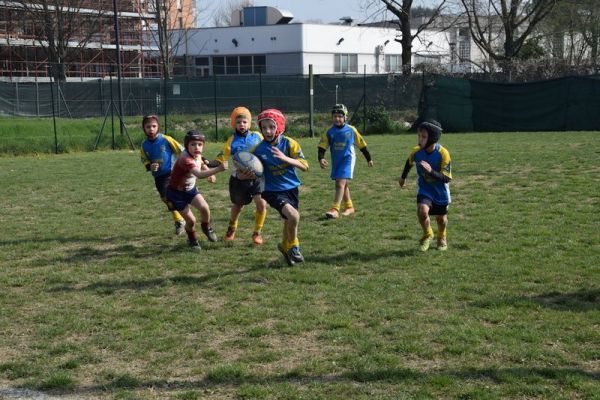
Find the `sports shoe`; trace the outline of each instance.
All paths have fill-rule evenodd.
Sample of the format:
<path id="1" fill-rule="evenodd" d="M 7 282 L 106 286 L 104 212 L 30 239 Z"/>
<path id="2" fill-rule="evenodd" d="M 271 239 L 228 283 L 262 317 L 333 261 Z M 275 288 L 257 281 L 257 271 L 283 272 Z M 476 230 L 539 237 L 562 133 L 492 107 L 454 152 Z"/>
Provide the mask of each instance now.
<path id="1" fill-rule="evenodd" d="M 217 242 L 218 240 L 218 238 L 215 232 L 212 227 L 213 226 L 210 226 L 206 227 L 202 227 L 202 230 L 210 242 Z"/>
<path id="2" fill-rule="evenodd" d="M 196 251 L 201 250 L 201 248 L 200 244 L 198 240 L 189 240 L 188 243 L 188 247 L 189 245 L 190 249 Z"/>
<path id="3" fill-rule="evenodd" d="M 344 210 L 341 214 L 344 216 L 350 216 L 355 214 L 355 209 L 351 207 Z"/>
<path id="4" fill-rule="evenodd" d="M 184 233 L 185 231 L 185 226 L 186 224 L 184 220 L 179 220 L 175 222 L 175 233 L 176 235 L 180 235 Z"/>
<path id="5" fill-rule="evenodd" d="M 419 249 L 421 252 L 425 252 L 429 249 L 431 241 L 433 237 L 434 236 L 423 236 L 420 240 L 419 245 Z"/>
<path id="6" fill-rule="evenodd" d="M 235 237 L 236 228 L 228 227 L 228 229 L 224 237 L 224 240 L 227 241 L 233 241 Z"/>
<path id="7" fill-rule="evenodd" d="M 332 208 L 325 213 L 325 217 L 328 219 L 336 219 L 339 217 L 339 213 L 337 209 L 333 208 Z"/>
<path id="8" fill-rule="evenodd" d="M 291 248 L 290 248 L 287 253 L 289 258 L 295 263 L 299 263 L 304 262 L 304 258 L 300 251 L 299 247 L 295 246 Z"/>
<path id="9" fill-rule="evenodd" d="M 437 242 L 437 250 L 440 251 L 445 251 L 448 249 L 448 245 L 446 240 L 444 239 L 438 239 Z"/>
<path id="10" fill-rule="evenodd" d="M 283 247 L 281 243 L 278 243 L 277 247 L 284 257 L 285 260 L 288 266 L 293 266 L 295 263 L 290 257 L 287 252 L 283 249 Z"/>
<path id="11" fill-rule="evenodd" d="M 253 244 L 258 245 L 262 245 L 263 243 L 263 239 L 260 233 L 259 232 L 255 232 L 252 234 L 252 238 Z"/>

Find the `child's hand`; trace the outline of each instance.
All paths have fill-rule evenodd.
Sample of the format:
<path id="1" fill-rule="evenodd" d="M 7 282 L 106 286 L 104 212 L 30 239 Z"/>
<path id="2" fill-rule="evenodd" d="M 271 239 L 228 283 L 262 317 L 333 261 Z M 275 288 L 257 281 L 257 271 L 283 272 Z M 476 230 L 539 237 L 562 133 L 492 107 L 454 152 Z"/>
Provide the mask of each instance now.
<path id="1" fill-rule="evenodd" d="M 399 181 L 400 188 L 403 188 L 405 184 L 405 178 L 400 177 L 398 183 Z"/>
<path id="2" fill-rule="evenodd" d="M 214 175 L 212 175 L 206 178 L 207 182 L 211 183 L 215 183 L 216 181 L 216 176 Z"/>
<path id="3" fill-rule="evenodd" d="M 159 171 L 158 170 L 160 166 L 160 163 L 156 162 L 154 162 L 150 164 L 150 170 L 153 172 Z"/>
<path id="4" fill-rule="evenodd" d="M 228 161 L 222 161 L 224 162 L 220 163 L 219 168 L 218 166 L 219 170 L 220 171 L 224 171 L 228 169 Z"/>
<path id="5" fill-rule="evenodd" d="M 428 173 L 430 173 L 432 170 L 432 168 L 430 164 L 423 160 L 418 164 Z"/>
<path id="6" fill-rule="evenodd" d="M 236 174 L 238 179 L 243 180 L 252 180 L 257 178 L 255 174 L 249 169 L 247 168 L 243 168 L 245 169 L 238 169 Z"/>
<path id="7" fill-rule="evenodd" d="M 369 162 L 368 160 L 368 165 L 369 169 L 371 167 L 373 167 L 373 161 L 371 160 Z"/>
<path id="8" fill-rule="evenodd" d="M 275 158 L 285 161 L 287 158 L 287 156 L 278 148 L 272 145 L 271 150 Z"/>
<path id="9" fill-rule="evenodd" d="M 327 165 L 328 167 L 328 162 L 327 160 L 323 158 L 324 159 L 319 160 L 319 164 L 322 169 L 326 169 Z"/>

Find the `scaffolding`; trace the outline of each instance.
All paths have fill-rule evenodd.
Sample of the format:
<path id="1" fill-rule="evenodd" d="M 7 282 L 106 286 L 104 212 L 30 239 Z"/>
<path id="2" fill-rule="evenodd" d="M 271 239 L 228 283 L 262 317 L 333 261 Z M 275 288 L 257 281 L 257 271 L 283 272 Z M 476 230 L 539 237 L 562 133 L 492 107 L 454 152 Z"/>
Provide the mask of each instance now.
<path id="1" fill-rule="evenodd" d="M 61 12 L 68 13 L 69 17 L 81 19 L 80 31 L 75 33 L 69 41 L 69 57 L 63 61 L 67 79 L 75 79 L 108 78 L 116 61 L 116 42 L 113 17 L 114 13 L 112 1 L 77 0 L 79 1 L 65 1 Z M 39 80 L 49 79 L 48 57 L 44 47 L 47 40 L 39 24 L 35 22 L 21 1 L 0 1 L 0 79 L 9 80 Z M 117 0 L 117 14 L 120 26 L 120 35 L 119 39 L 122 76 L 128 78 L 155 78 L 161 76 L 161 69 L 158 53 L 158 47 L 152 39 L 150 28 L 156 17 L 154 1 L 142 0 Z M 82 26 L 91 15 L 98 27 L 90 36 Z M 86 46 L 80 46 L 78 42 L 87 36 Z M 31 4 L 40 4 L 49 2 L 31 0 Z M 77 4 L 68 8 L 66 3 Z M 48 9 L 55 11 L 50 4 Z"/>

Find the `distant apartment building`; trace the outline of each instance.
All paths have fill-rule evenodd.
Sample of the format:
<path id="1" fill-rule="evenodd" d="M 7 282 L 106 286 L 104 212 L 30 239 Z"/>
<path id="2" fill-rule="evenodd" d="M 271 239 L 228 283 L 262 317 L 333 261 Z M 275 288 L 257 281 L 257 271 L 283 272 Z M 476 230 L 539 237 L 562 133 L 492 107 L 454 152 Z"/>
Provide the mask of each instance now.
<path id="1" fill-rule="evenodd" d="M 79 28 L 72 31 L 68 43 L 68 56 L 64 61 L 64 71 L 67 79 L 103 78 L 113 73 L 116 60 L 116 39 L 114 18 L 116 13 L 120 30 L 119 41 L 122 77 L 157 77 L 161 74 L 159 61 L 156 56 L 157 48 L 152 39 L 152 30 L 156 24 L 156 10 L 163 5 L 168 7 L 168 26 L 172 28 L 185 29 L 193 27 L 196 21 L 195 0 L 116 0 L 116 11 L 111 0 L 77 0 L 61 2 L 58 11 L 51 1 L 0 1 L 0 78 L 7 80 L 32 80 L 48 78 L 48 53 L 43 49 L 48 47 L 48 34 L 44 32 L 38 16 L 33 15 L 28 9 L 46 6 L 49 13 L 60 13 L 62 17 L 79 22 Z M 87 21 L 93 21 L 94 31 L 90 34 Z M 85 46 L 79 45 L 85 40 Z"/>

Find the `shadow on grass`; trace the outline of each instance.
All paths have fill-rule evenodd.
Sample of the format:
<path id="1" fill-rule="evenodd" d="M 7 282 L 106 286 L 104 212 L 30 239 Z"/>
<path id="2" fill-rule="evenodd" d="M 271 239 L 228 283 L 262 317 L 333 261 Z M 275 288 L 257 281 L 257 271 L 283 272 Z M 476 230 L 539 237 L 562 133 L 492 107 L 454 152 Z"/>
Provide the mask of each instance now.
<path id="1" fill-rule="evenodd" d="M 551 292 L 534 296 L 517 296 L 495 300 L 478 302 L 472 303 L 476 306 L 486 308 L 502 306 L 509 306 L 532 305 L 536 307 L 541 306 L 562 311 L 578 311 L 582 312 L 589 311 L 600 310 L 600 289 L 583 289 L 578 291 L 569 293 Z"/>
<path id="2" fill-rule="evenodd" d="M 307 260 L 309 262 L 332 264 L 337 265 L 341 263 L 348 264 L 354 262 L 372 262 L 382 258 L 402 258 L 416 255 L 418 253 L 416 249 L 403 250 L 397 249 L 395 250 L 391 250 L 371 252 L 361 251 L 350 251 L 343 253 L 338 252 L 330 254 L 323 254 L 314 256 L 310 256 Z"/>
<path id="3" fill-rule="evenodd" d="M 505 383 L 509 385 L 519 382 L 527 383 L 533 380 L 544 379 L 551 386 L 555 380 L 557 384 L 574 378 L 597 382 L 600 378 L 600 372 L 590 372 L 576 368 L 526 368 L 522 367 L 508 368 L 468 368 L 460 370 L 439 370 L 427 372 L 406 368 L 372 369 L 351 371 L 340 374 L 320 376 L 303 375 L 295 371 L 267 376 L 253 374 L 244 369 L 225 366 L 216 368 L 207 373 L 205 378 L 198 380 L 162 380 L 144 381 L 128 374 L 117 376 L 101 385 L 82 387 L 72 390 L 66 390 L 59 394 L 87 395 L 111 392 L 115 390 L 138 390 L 151 389 L 163 391 L 198 390 L 206 390 L 247 385 L 259 385 L 270 386 L 283 383 L 303 385 L 316 383 L 351 384 L 371 382 L 408 383 L 426 385 L 431 381 L 439 382 L 440 378 L 452 383 L 456 380 L 463 382 L 475 382 L 501 384 Z"/>
<path id="4" fill-rule="evenodd" d="M 77 292 L 90 291 L 105 294 L 111 294 L 117 291 L 124 290 L 145 290 L 169 285 L 201 286 L 206 285 L 213 281 L 217 282 L 220 278 L 227 276 L 247 274 L 254 271 L 266 269 L 265 265 L 260 264 L 244 270 L 236 270 L 224 271 L 196 276 L 192 275 L 184 275 L 160 277 L 149 279 L 113 280 L 107 280 L 95 282 L 91 284 L 79 287 L 71 285 L 60 286 L 48 289 L 47 292 Z"/>

